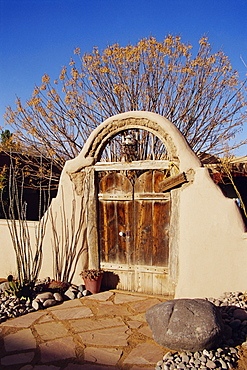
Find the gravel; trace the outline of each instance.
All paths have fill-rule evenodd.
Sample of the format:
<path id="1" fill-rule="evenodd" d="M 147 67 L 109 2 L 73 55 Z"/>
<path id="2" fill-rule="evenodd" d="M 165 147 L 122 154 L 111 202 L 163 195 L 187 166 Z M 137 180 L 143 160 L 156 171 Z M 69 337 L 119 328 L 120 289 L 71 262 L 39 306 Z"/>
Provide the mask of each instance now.
<path id="1" fill-rule="evenodd" d="M 158 362 L 154 370 L 163 370 L 186 369 L 196 370 L 199 369 L 209 370 L 213 369 L 218 370 L 224 370 L 231 369 L 236 366 L 238 359 L 238 349 L 236 347 L 242 344 L 247 344 L 246 340 L 247 336 L 247 293 L 239 292 L 227 292 L 218 299 L 210 298 L 208 300 L 220 308 L 224 325 L 224 335 L 222 339 L 221 347 L 210 351 L 205 350 L 192 353 L 193 352 L 169 352 L 164 355 L 163 359 Z"/>
<path id="2" fill-rule="evenodd" d="M 32 306 L 30 300 L 17 298 L 14 296 L 6 296 L 3 292 L 0 296 L 0 322 L 6 321 L 7 319 L 16 317 L 35 311 L 35 310 Z"/>
<path id="3" fill-rule="evenodd" d="M 8 294 L 4 291 L 0 292 L 0 323 L 6 321 L 7 319 L 14 318 L 48 307 L 58 304 L 61 304 L 63 301 L 71 299 L 80 298 L 90 294 L 83 285 L 79 286 L 72 285 L 64 292 L 47 292 L 46 290 L 47 282 L 49 282 L 49 278 L 42 280 L 37 282 L 34 288 L 33 293 L 32 299 L 22 297 L 21 299 L 17 297 L 13 294 Z"/>

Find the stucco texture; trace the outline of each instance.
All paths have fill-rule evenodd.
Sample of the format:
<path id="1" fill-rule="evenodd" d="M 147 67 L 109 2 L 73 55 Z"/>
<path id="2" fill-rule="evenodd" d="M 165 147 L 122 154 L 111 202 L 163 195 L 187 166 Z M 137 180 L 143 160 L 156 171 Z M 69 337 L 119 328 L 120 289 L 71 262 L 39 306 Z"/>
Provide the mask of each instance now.
<path id="1" fill-rule="evenodd" d="M 61 175 L 57 197 L 53 201 L 47 212 L 48 218 L 45 237 L 41 277 L 49 276 L 53 277 L 53 267 L 52 253 L 54 234 L 54 225 L 59 239 L 59 248 L 64 249 L 64 230 L 66 222 L 70 228 L 73 216 L 75 221 L 75 231 L 83 216 L 83 231 L 78 239 L 78 247 L 83 246 L 83 253 L 77 265 L 73 283 L 82 283 L 78 273 L 85 267 L 95 268 L 100 265 L 97 242 L 97 224 L 95 215 L 97 200 L 97 196 L 93 183 L 93 166 L 98 160 L 103 145 L 115 134 L 126 128 L 139 128 L 146 129 L 156 135 L 163 141 L 167 148 L 169 160 L 176 160 L 179 164 L 179 171 L 193 175 L 188 183 L 184 184 L 178 189 L 171 191 L 173 201 L 171 233 L 169 275 L 171 280 L 172 292 L 176 298 L 217 297 L 226 291 L 246 290 L 247 278 L 247 237 L 244 231 L 244 225 L 237 206 L 233 200 L 226 198 L 210 177 L 207 169 L 203 168 L 199 160 L 189 147 L 185 139 L 173 124 L 163 117 L 154 113 L 146 112 L 128 112 L 111 117 L 98 126 L 91 134 L 81 153 L 74 159 L 66 162 Z M 1 255 L 5 254 L 8 248 L 5 265 L 3 257 L 0 262 L 0 270 L 4 273 L 9 273 L 14 269 L 13 255 L 11 248 L 11 241 L 6 231 L 2 232 L 5 241 L 0 248 Z"/>

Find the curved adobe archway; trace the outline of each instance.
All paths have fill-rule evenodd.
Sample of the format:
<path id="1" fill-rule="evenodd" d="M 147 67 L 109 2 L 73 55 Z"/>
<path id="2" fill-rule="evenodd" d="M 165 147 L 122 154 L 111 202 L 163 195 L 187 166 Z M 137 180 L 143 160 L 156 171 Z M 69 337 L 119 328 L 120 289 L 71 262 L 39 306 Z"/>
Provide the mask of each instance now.
<path id="1" fill-rule="evenodd" d="M 154 113 L 146 112 L 128 112 L 111 117 L 98 126 L 89 137 L 86 144 L 78 157 L 67 162 L 61 175 L 57 197 L 53 201 L 47 213 L 46 235 L 48 248 L 46 253 L 43 276 L 50 276 L 52 272 L 51 240 L 55 227 L 56 235 L 63 235 L 65 229 L 64 225 L 70 225 L 75 212 L 75 225 L 79 224 L 84 216 L 83 231 L 77 241 L 79 247 L 83 246 L 83 251 L 75 275 L 74 283 L 80 285 L 79 271 L 83 268 L 97 268 L 99 264 L 98 247 L 97 221 L 95 215 L 97 215 L 95 178 L 96 166 L 92 165 L 99 160 L 100 152 L 107 142 L 119 132 L 131 128 L 139 128 L 148 130 L 158 137 L 166 146 L 169 159 L 179 161 L 179 171 L 188 173 L 190 169 L 194 170 L 193 179 L 187 184 L 171 191 L 171 213 L 169 235 L 169 247 L 170 251 L 167 275 L 168 284 L 165 289 L 177 298 L 185 298 L 219 296 L 225 291 L 243 290 L 247 277 L 247 272 L 245 268 L 238 268 L 236 273 L 236 266 L 241 267 L 241 262 L 247 259 L 246 235 L 242 218 L 234 200 L 225 197 L 210 177 L 207 168 L 202 167 L 199 160 L 189 147 L 182 135 L 173 124 L 166 119 Z M 77 194 L 74 180 L 78 177 L 81 192 Z M 63 238 L 61 237 L 59 248 L 64 249 Z"/>
<path id="2" fill-rule="evenodd" d="M 184 138 L 177 128 L 167 119 L 155 113 L 140 111 L 131 111 L 113 116 L 107 119 L 102 123 L 92 132 L 80 154 L 74 159 L 66 162 L 66 172 L 71 173 L 80 171 L 81 169 L 91 165 L 99 160 L 99 155 L 109 140 L 123 130 L 135 128 L 144 129 L 151 132 L 159 138 L 164 144 L 167 150 L 169 160 L 179 162 L 180 171 L 184 171 L 201 167 L 201 164 L 198 158 L 193 152 Z"/>

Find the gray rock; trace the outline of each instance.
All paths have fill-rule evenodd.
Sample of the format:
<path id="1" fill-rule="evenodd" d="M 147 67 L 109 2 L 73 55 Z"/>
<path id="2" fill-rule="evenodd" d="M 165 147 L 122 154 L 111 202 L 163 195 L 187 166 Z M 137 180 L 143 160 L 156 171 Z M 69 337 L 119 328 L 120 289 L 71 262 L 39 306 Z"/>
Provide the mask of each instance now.
<path id="1" fill-rule="evenodd" d="M 188 363 L 189 361 L 189 356 L 187 354 L 183 353 L 181 353 L 181 361 L 184 363 Z"/>
<path id="2" fill-rule="evenodd" d="M 57 304 L 57 301 L 55 299 L 51 298 L 48 299 L 43 302 L 43 307 L 45 308 L 53 306 Z"/>
<path id="3" fill-rule="evenodd" d="M 230 347 L 229 350 L 231 354 L 235 354 L 235 356 L 238 352 L 236 348 Z"/>
<path id="4" fill-rule="evenodd" d="M 78 291 L 78 290 L 77 286 L 73 285 L 72 285 L 67 289 L 75 293 L 79 292 Z"/>
<path id="5" fill-rule="evenodd" d="M 235 319 L 229 323 L 230 327 L 234 330 L 238 329 L 241 324 L 241 320 L 237 319 Z"/>
<path id="6" fill-rule="evenodd" d="M 247 320 L 247 312 L 244 310 L 240 308 L 236 309 L 235 309 L 233 313 L 233 317 L 236 319 L 238 319 L 242 321 Z"/>
<path id="7" fill-rule="evenodd" d="M 76 298 L 76 296 L 75 292 L 69 289 L 64 293 L 64 296 L 72 300 Z"/>
<path id="8" fill-rule="evenodd" d="M 82 284 L 78 286 L 79 293 L 80 291 L 82 294 L 85 289 L 85 285 Z"/>
<path id="9" fill-rule="evenodd" d="M 45 293 L 41 293 L 36 296 L 36 300 L 37 300 L 43 303 L 44 301 L 45 303 L 45 300 L 49 299 L 53 299 L 53 293 L 49 292 L 43 292 Z"/>
<path id="10" fill-rule="evenodd" d="M 220 364 L 222 369 L 228 369 L 228 367 L 225 361 L 222 360 L 224 359 L 219 358 L 218 361 Z"/>
<path id="11" fill-rule="evenodd" d="M 152 306 L 146 313 L 146 319 L 152 331 L 154 340 L 161 346 L 174 350 L 182 351 L 182 350 L 195 352 L 205 349 L 211 349 L 218 345 L 222 339 L 223 329 L 223 324 L 219 310 L 216 306 L 207 300 L 199 299 L 177 299 L 165 302 Z"/>
<path id="12" fill-rule="evenodd" d="M 35 310 L 39 310 L 40 306 L 39 301 L 35 299 L 34 301 L 33 299 L 32 306 Z"/>
<path id="13" fill-rule="evenodd" d="M 57 292 L 56 291 L 53 295 L 54 299 L 58 302 L 63 302 L 63 298 L 61 294 Z"/>
<path id="14" fill-rule="evenodd" d="M 168 360 L 166 359 L 172 358 L 172 354 L 170 351 L 168 352 L 163 356 L 163 360 Z"/>

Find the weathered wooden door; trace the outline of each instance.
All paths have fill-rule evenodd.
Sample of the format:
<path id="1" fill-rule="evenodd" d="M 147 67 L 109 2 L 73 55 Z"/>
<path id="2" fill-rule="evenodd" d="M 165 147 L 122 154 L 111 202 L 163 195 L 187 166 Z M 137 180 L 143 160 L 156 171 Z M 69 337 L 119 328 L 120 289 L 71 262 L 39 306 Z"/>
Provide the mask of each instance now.
<path id="1" fill-rule="evenodd" d="M 143 292 L 148 293 L 155 293 L 166 294 L 168 288 L 167 274 L 169 251 L 169 231 L 170 209 L 170 198 L 169 193 L 159 193 L 159 183 L 164 180 L 164 175 L 162 171 L 152 170 L 143 173 L 132 182 L 122 173 L 113 171 L 106 175 L 100 180 L 99 187 L 99 231 L 100 263 L 101 267 L 118 275 L 120 280 L 118 286 L 119 289 Z"/>

